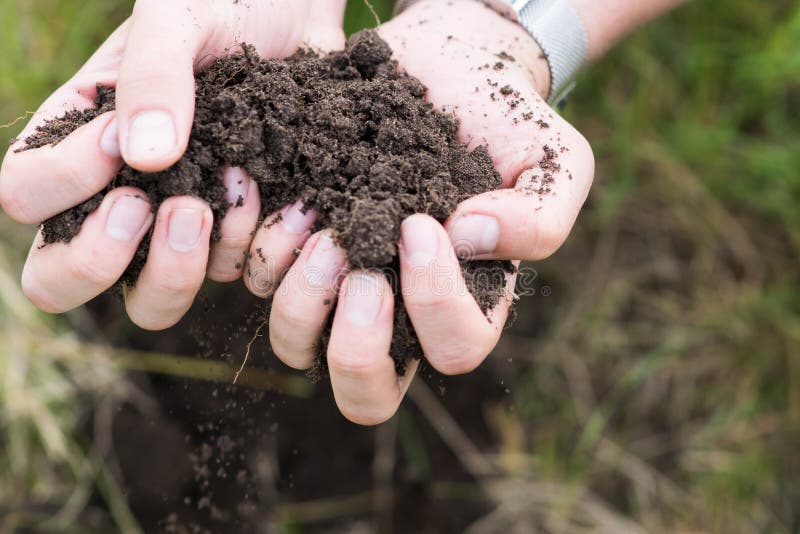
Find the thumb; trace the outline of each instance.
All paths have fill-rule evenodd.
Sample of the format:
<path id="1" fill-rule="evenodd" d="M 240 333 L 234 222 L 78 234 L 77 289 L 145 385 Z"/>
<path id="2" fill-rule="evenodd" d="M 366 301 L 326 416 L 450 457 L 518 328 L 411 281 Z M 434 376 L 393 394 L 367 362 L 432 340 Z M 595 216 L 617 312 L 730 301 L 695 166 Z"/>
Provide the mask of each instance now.
<path id="1" fill-rule="evenodd" d="M 580 133 L 560 117 L 553 117 L 555 145 L 543 147 L 543 156 L 539 166 L 524 171 L 517 180 L 514 188 L 497 190 L 470 198 L 461 203 L 446 224 L 452 243 L 461 258 L 486 259 L 539 260 L 552 255 L 566 240 L 586 199 L 594 177 L 594 158 L 590 145 Z"/>
<path id="2" fill-rule="evenodd" d="M 343 49 L 345 44 L 345 35 L 343 29 L 343 23 L 346 0 L 311 0 L 309 7 L 309 14 L 304 42 L 312 49 L 327 52 Z"/>
<path id="3" fill-rule="evenodd" d="M 123 159 L 133 168 L 146 172 L 156 172 L 167 168 L 179 160 L 187 147 L 194 114 L 194 62 L 206 35 L 210 31 L 208 14 L 200 3 L 183 0 L 138 0 L 135 5 L 116 91 L 120 148 Z"/>

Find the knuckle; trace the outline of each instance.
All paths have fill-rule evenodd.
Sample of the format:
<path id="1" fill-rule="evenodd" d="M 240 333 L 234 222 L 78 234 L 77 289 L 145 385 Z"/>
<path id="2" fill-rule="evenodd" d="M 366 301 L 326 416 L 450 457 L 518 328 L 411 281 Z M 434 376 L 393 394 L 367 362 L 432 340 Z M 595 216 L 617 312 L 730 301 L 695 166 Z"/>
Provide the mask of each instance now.
<path id="1" fill-rule="evenodd" d="M 225 235 L 224 221 L 223 220 L 222 227 L 223 234 L 217 242 L 216 246 L 224 250 L 237 254 L 250 249 L 253 239 L 249 230 L 232 235 Z"/>
<path id="2" fill-rule="evenodd" d="M 586 154 L 586 194 L 594 181 L 596 166 L 596 161 L 592 147 L 588 140 L 582 136 L 580 136 L 580 143 L 582 146 L 581 150 L 583 150 Z"/>
<path id="3" fill-rule="evenodd" d="M 270 343 L 272 351 L 278 359 L 291 368 L 299 370 L 304 370 L 310 368 L 313 364 L 314 355 L 316 352 L 316 347 L 311 345 L 302 347 L 298 347 L 281 335 L 274 332 L 272 328 L 270 330 Z"/>
<path id="4" fill-rule="evenodd" d="M 81 158 L 67 157 L 57 157 L 57 150 L 50 151 L 56 159 L 51 166 L 51 168 L 61 168 L 63 180 L 82 197 L 88 198 L 102 189 L 107 184 L 100 180 L 98 174 L 90 170 L 90 166 L 85 165 L 85 161 Z"/>
<path id="5" fill-rule="evenodd" d="M 396 408 L 392 409 L 358 406 L 339 405 L 339 409 L 343 416 L 351 422 L 363 426 L 375 426 L 383 423 L 387 421 L 394 415 Z"/>
<path id="6" fill-rule="evenodd" d="M 118 84 L 120 92 L 124 95 L 138 94 L 143 92 L 146 94 L 152 94 L 154 90 L 160 87 L 164 87 L 167 82 L 174 78 L 174 75 L 161 69 L 153 68 L 142 69 L 140 64 L 133 66 L 128 63 L 124 64 L 120 73 Z"/>
<path id="7" fill-rule="evenodd" d="M 18 204 L 16 196 L 4 182 L 0 182 L 0 208 L 11 218 L 19 222 L 27 222 L 25 214 Z"/>
<path id="8" fill-rule="evenodd" d="M 430 290 L 418 290 L 416 291 L 412 288 L 404 288 L 404 303 L 410 315 L 421 318 L 426 317 L 440 313 L 442 309 L 446 309 L 452 304 L 451 300 L 452 296 L 449 292 L 438 291 L 434 288 Z"/>
<path id="9" fill-rule="evenodd" d="M 229 283 L 238 280 L 241 276 L 241 271 L 229 266 L 220 265 L 212 261 L 207 272 L 207 276 L 210 280 L 221 283 Z"/>
<path id="10" fill-rule="evenodd" d="M 310 367 L 317 352 L 316 335 L 308 335 L 308 326 L 301 328 L 297 328 L 291 319 L 287 321 L 283 315 L 277 312 L 273 305 L 269 323 L 269 334 L 272 350 L 279 359 L 289 366 L 296 369 L 305 369 Z"/>
<path id="11" fill-rule="evenodd" d="M 193 301 L 185 298 L 176 298 L 160 302 L 143 301 L 142 295 L 137 295 L 138 289 L 126 296 L 125 303 L 126 311 L 131 321 L 141 329 L 151 331 L 158 331 L 167 329 L 177 324 L 189 309 Z"/>
<path id="12" fill-rule="evenodd" d="M 543 260 L 554 254 L 561 246 L 567 238 L 571 224 L 567 224 L 563 213 L 556 210 L 551 213 L 545 218 L 540 217 L 537 212 L 529 210 L 519 216 L 522 223 L 519 227 L 519 232 L 516 240 L 519 245 L 519 259 L 531 261 Z"/>
<path id="13" fill-rule="evenodd" d="M 595 157 L 591 143 L 578 131 L 573 128 L 570 138 L 567 142 L 574 156 L 576 156 L 575 164 L 575 168 L 571 169 L 579 183 L 585 184 L 586 193 L 594 180 L 595 170 Z"/>
<path id="14" fill-rule="evenodd" d="M 595 160 L 593 149 L 590 142 L 581 134 L 576 132 L 576 136 L 575 143 L 577 145 L 575 149 L 578 153 L 583 155 L 586 159 L 587 163 L 589 163 L 592 169 L 594 168 L 594 164 Z"/>
<path id="15" fill-rule="evenodd" d="M 273 306 L 271 320 L 276 327 L 285 329 L 288 331 L 307 331 L 311 329 L 313 321 L 309 313 L 298 306 L 292 306 L 292 298 L 286 299 L 276 297 Z"/>
<path id="16" fill-rule="evenodd" d="M 66 265 L 68 279 L 86 281 L 95 286 L 104 288 L 109 287 L 115 283 L 119 277 L 120 273 L 118 267 L 109 263 L 108 257 L 96 250 L 95 248 L 84 253 L 75 255 Z"/>
<path id="17" fill-rule="evenodd" d="M 189 81 L 193 81 L 190 71 L 184 71 L 180 69 L 166 69 L 162 66 L 154 67 L 145 62 L 144 69 L 141 64 L 132 65 L 123 62 L 118 83 L 118 109 L 126 109 L 130 110 L 132 106 L 137 106 L 153 100 L 159 101 L 164 99 L 164 90 L 176 91 L 172 88 L 186 88 Z M 148 105 L 142 109 L 147 109 Z"/>
<path id="18" fill-rule="evenodd" d="M 545 223 L 534 227 L 532 239 L 533 248 L 528 259 L 535 260 L 539 260 L 547 258 L 553 255 L 562 245 L 566 239 L 568 232 L 563 230 L 559 224 Z"/>
<path id="19" fill-rule="evenodd" d="M 278 283 L 269 273 L 265 267 L 255 264 L 251 262 L 247 270 L 247 276 L 244 277 L 245 283 L 249 291 L 254 295 L 261 298 L 266 298 L 275 293 L 278 287 Z"/>
<path id="20" fill-rule="evenodd" d="M 0 169 L 0 208 L 10 217 L 14 220 L 26 224 L 32 224 L 38 222 L 28 215 L 26 210 L 20 201 L 18 193 L 15 188 L 12 176 L 14 171 L 7 157 Z"/>
<path id="21" fill-rule="evenodd" d="M 473 345 L 453 344 L 455 345 L 445 346 L 426 355 L 431 364 L 435 368 L 440 372 L 446 375 L 456 375 L 465 374 L 474 371 L 484 360 L 488 353 Z"/>
<path id="22" fill-rule="evenodd" d="M 154 283 L 158 292 L 166 299 L 182 297 L 188 294 L 193 294 L 199 287 L 202 282 L 202 276 L 193 271 L 185 270 L 180 269 L 172 272 L 166 272 L 157 277 Z"/>
<path id="23" fill-rule="evenodd" d="M 160 317 L 156 317 L 148 313 L 143 313 L 128 306 L 127 311 L 128 315 L 132 323 L 144 330 L 151 331 L 158 331 L 165 330 L 172 327 L 179 321 L 181 316 L 179 315 L 177 319 L 168 320 Z"/>
<path id="24" fill-rule="evenodd" d="M 239 279 L 242 275 L 242 271 L 241 254 L 234 254 L 229 251 L 223 251 L 213 247 L 209 259 L 206 276 L 210 279 L 217 282 L 233 282 Z"/>
<path id="25" fill-rule="evenodd" d="M 344 351 L 329 346 L 328 351 L 328 364 L 331 372 L 349 380 L 366 380 L 372 377 L 374 367 L 370 358 L 366 358 L 352 350 Z"/>
<path id="26" fill-rule="evenodd" d="M 34 279 L 26 268 L 23 272 L 21 283 L 21 288 L 23 293 L 30 302 L 38 309 L 46 313 L 60 313 L 66 311 L 61 307 L 55 305 L 41 283 Z"/>

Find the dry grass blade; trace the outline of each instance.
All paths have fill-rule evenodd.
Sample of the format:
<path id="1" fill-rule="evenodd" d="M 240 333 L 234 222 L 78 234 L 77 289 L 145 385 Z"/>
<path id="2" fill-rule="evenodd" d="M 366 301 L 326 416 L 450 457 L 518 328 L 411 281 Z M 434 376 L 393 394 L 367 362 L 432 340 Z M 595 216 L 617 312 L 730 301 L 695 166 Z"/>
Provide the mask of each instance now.
<path id="1" fill-rule="evenodd" d="M 274 513 L 281 521 L 286 523 L 309 524 L 340 518 L 363 515 L 371 509 L 374 495 L 370 492 L 340 497 L 295 503 L 288 503 L 279 505 L 274 509 Z"/>
<path id="2" fill-rule="evenodd" d="M 382 23 L 378 14 L 375 8 L 372 4 L 370 0 L 363 0 L 366 6 L 375 20 L 376 26 L 380 27 Z"/>
<path id="3" fill-rule="evenodd" d="M 268 321 L 264 320 L 258 327 L 252 338 L 248 343 L 246 347 L 246 351 L 241 365 L 239 369 L 236 372 L 233 378 L 233 384 L 236 384 L 245 368 L 249 359 L 252 347 L 255 342 L 260 336 L 263 328 L 268 325 Z"/>
<path id="4" fill-rule="evenodd" d="M 373 511 L 375 522 L 380 532 L 388 534 L 393 531 L 393 510 L 395 502 L 394 487 L 394 476 L 397 452 L 396 448 L 398 420 L 396 416 L 387 422 L 375 428 L 375 452 L 372 465 L 373 475 L 373 492 L 374 498 Z"/>
<path id="5" fill-rule="evenodd" d="M 30 528 L 63 531 L 74 528 L 96 488 L 106 500 L 114 522 L 121 531 L 135 533 L 139 530 L 115 481 L 105 476 L 103 462 L 76 439 L 76 429 L 90 412 L 93 400 L 107 394 L 121 394 L 122 388 L 115 388 L 120 376 L 116 369 L 83 358 L 87 350 L 69 334 L 62 334 L 41 314 L 34 310 L 22 293 L 4 251 L 0 250 L 0 392 L 0 458 L 10 469 L 0 471 L 0 501 L 10 509 L 3 522 L 4 531 L 26 530 Z M 37 510 L 50 510 L 41 516 L 32 511 Z"/>
<path id="6" fill-rule="evenodd" d="M 409 389 L 409 396 L 440 437 L 448 446 L 462 463 L 469 473 L 478 479 L 498 474 L 498 469 L 480 450 L 469 438 L 443 405 L 436 397 L 429 387 L 420 380 L 416 380 Z"/>

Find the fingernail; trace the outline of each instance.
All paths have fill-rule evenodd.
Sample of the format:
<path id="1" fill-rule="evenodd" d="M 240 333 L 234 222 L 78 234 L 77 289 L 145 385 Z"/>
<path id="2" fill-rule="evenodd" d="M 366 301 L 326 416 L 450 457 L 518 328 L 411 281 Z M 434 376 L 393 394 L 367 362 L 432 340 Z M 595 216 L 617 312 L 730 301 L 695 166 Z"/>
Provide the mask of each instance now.
<path id="1" fill-rule="evenodd" d="M 311 286 L 318 287 L 331 287 L 335 281 L 335 277 L 339 275 L 338 271 L 344 267 L 345 259 L 343 251 L 339 249 L 334 241 L 329 235 L 323 234 L 318 240 L 310 254 L 304 268 L 304 272 L 306 279 Z"/>
<path id="2" fill-rule="evenodd" d="M 385 285 L 379 280 L 375 274 L 367 273 L 359 273 L 352 277 L 347 286 L 347 292 L 344 299 L 344 308 L 345 316 L 350 323 L 359 327 L 365 327 L 373 325 L 381 310 Z"/>
<path id="3" fill-rule="evenodd" d="M 192 209 L 176 209 L 171 212 L 168 229 L 168 238 L 171 248 L 177 252 L 186 252 L 195 248 L 199 242 L 203 226 L 204 212 L 200 210 Z"/>
<path id="4" fill-rule="evenodd" d="M 499 236 L 499 224 L 496 218 L 484 215 L 465 215 L 456 219 L 449 232 L 454 247 L 458 256 L 462 258 L 473 257 L 494 252 L 497 247 Z"/>
<path id="5" fill-rule="evenodd" d="M 106 127 L 102 135 L 100 145 L 103 152 L 109 156 L 115 158 L 120 157 L 118 121 L 116 116 Z"/>
<path id="6" fill-rule="evenodd" d="M 227 202 L 233 206 L 238 207 L 242 206 L 247 199 L 250 186 L 250 179 L 243 169 L 236 167 L 231 167 L 225 171 L 223 181 L 226 188 L 226 192 L 224 197 Z"/>
<path id="7" fill-rule="evenodd" d="M 148 111 L 137 114 L 131 122 L 127 141 L 128 157 L 136 160 L 151 160 L 165 156 L 173 152 L 176 145 L 176 128 L 172 117 L 169 113 L 162 111 Z"/>
<path id="8" fill-rule="evenodd" d="M 415 215 L 408 218 L 402 223 L 401 230 L 401 237 L 402 247 L 408 261 L 411 265 L 422 266 L 428 265 L 436 259 L 438 247 L 438 237 L 435 229 L 430 222 L 424 217 Z"/>
<path id="9" fill-rule="evenodd" d="M 297 201 L 294 205 L 286 207 L 281 213 L 281 219 L 282 225 L 288 232 L 299 235 L 303 234 L 311 229 L 317 217 L 316 213 L 312 210 L 308 210 L 305 214 L 302 210 L 303 206 L 302 201 Z"/>
<path id="10" fill-rule="evenodd" d="M 132 241 L 138 236 L 142 229 L 152 216 L 151 209 L 149 203 L 139 196 L 127 195 L 117 199 L 112 206 L 107 219 L 106 228 L 106 232 L 108 236 L 118 241 L 128 242 Z"/>

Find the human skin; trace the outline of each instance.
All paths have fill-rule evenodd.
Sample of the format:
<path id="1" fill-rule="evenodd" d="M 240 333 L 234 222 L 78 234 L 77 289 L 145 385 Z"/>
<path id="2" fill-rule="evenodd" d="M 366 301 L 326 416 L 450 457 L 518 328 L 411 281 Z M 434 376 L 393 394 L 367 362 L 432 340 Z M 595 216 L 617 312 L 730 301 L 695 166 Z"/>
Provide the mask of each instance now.
<path id="1" fill-rule="evenodd" d="M 587 33 L 588 43 L 588 61 L 592 63 L 600 59 L 616 44 L 625 36 L 644 24 L 666 12 L 683 4 L 687 0 L 609 0 L 602 2 L 591 0 L 570 0 L 582 21 Z"/>
<path id="2" fill-rule="evenodd" d="M 212 0 L 137 0 L 131 16 L 105 42 L 72 79 L 50 96 L 18 138 L 23 139 L 40 124 L 73 108 L 82 109 L 92 106 L 97 83 L 116 86 L 117 108 L 77 130 L 57 146 L 16 153 L 23 140 L 11 146 L 0 170 L 0 204 L 9 216 L 23 223 L 38 223 L 93 196 L 110 182 L 124 162 L 141 171 L 161 171 L 179 160 L 187 145 L 194 113 L 194 73 L 221 55 L 238 51 L 242 42 L 252 43 L 263 57 L 287 57 L 303 45 L 322 50 L 340 49 L 344 44 L 342 21 L 346 0 L 276 0 L 269 2 L 219 2 Z M 211 244 L 212 212 L 207 204 L 192 197 L 173 197 L 164 202 L 154 216 L 143 192 L 130 188 L 118 188 L 108 194 L 99 209 L 88 217 L 79 235 L 68 245 L 56 243 L 43 248 L 41 233 L 35 239 L 22 274 L 22 288 L 37 308 L 59 314 L 85 303 L 112 286 L 127 267 L 146 232 L 155 224 L 150 253 L 136 286 L 125 293 L 126 310 L 135 323 L 146 329 L 165 329 L 175 324 L 190 307 L 205 277 L 224 282 L 241 277 L 241 259 L 247 251 L 261 210 L 258 186 L 237 169 L 228 169 L 221 178 L 228 186 L 228 200 L 234 204 L 241 195 L 245 204 L 231 210 L 220 226 L 222 240 Z M 302 245 L 305 236 L 291 223 L 306 223 L 306 217 L 295 209 L 285 214 L 286 244 Z"/>
<path id="3" fill-rule="evenodd" d="M 520 27 L 477 2 L 426 0 L 418 3 L 378 30 L 392 46 L 400 65 L 428 85 L 428 100 L 460 118 L 459 137 L 471 146 L 486 145 L 503 179 L 502 189 L 466 200 L 443 226 L 423 214 L 404 220 L 400 245 L 402 297 L 429 361 L 443 374 L 470 372 L 482 362 L 498 341 L 511 301 L 510 295 L 485 317 L 464 287 L 456 253 L 487 259 L 538 260 L 553 254 L 566 239 L 589 191 L 595 164 L 587 141 L 543 102 L 549 88 L 549 69 L 536 42 Z M 123 187 L 110 192 L 70 245 L 56 244 L 41 248 L 41 235 L 34 243 L 22 276 L 23 290 L 43 311 L 62 312 L 83 304 L 112 285 L 124 270 L 151 224 L 156 224 L 149 258 L 135 287 L 125 294 L 127 311 L 134 322 L 144 328 L 161 329 L 174 325 L 190 306 L 205 276 L 218 281 L 235 281 L 243 271 L 234 267 L 246 251 L 259 249 L 270 269 L 250 268 L 244 283 L 258 296 L 274 295 L 269 334 L 274 352 L 291 367 L 306 368 L 312 364 L 331 306 L 324 304 L 338 298 L 327 356 L 336 402 L 344 415 L 358 424 L 377 424 L 394 414 L 417 370 L 414 362 L 404 377 L 396 377 L 389 351 L 394 296 L 384 278 L 368 272 L 347 272 L 346 256 L 327 230 L 311 235 L 316 216 L 291 205 L 282 211 L 280 224 L 263 224 L 252 237 L 260 209 L 258 186 L 239 169 L 228 169 L 223 175 L 231 200 L 244 199 L 221 223 L 222 241 L 209 243 L 212 218 L 209 207 L 195 198 L 177 197 L 165 201 L 154 218 L 142 192 Z M 0 171 L 0 202 L 7 213 L 21 222 L 36 223 L 92 196 L 113 178 L 123 161 L 142 171 L 162 170 L 177 161 L 185 148 L 193 112 L 192 72 L 239 42 L 253 42 L 264 57 L 284 57 L 304 43 L 325 50 L 343 46 L 341 23 L 344 0 L 277 1 L 255 12 L 239 3 L 187 0 L 171 3 L 139 0 L 130 20 L 117 30 L 70 82 L 51 96 L 20 138 L 46 118 L 60 115 L 66 108 L 91 106 L 95 83 L 116 84 L 118 108 L 76 131 L 58 146 L 19 153 L 9 152 Z M 529 194 L 546 144 L 564 148 L 549 196 Z M 507 99 L 490 96 L 506 84 L 512 86 L 525 101 L 510 114 Z M 174 130 L 163 113 L 146 113 L 144 124 L 152 129 L 145 137 L 132 123 L 144 111 L 165 112 L 173 120 Z M 497 62 L 500 50 L 515 56 L 500 71 L 477 69 Z M 611 32 L 594 38 L 589 30 L 591 50 L 601 50 Z M 548 123 L 547 129 L 521 116 L 528 112 Z M 452 283 L 441 284 L 441 277 L 424 273 L 446 273 Z M 309 271 L 315 273 L 313 290 L 309 291 Z M 276 32 L 257 31 L 266 25 Z"/>

